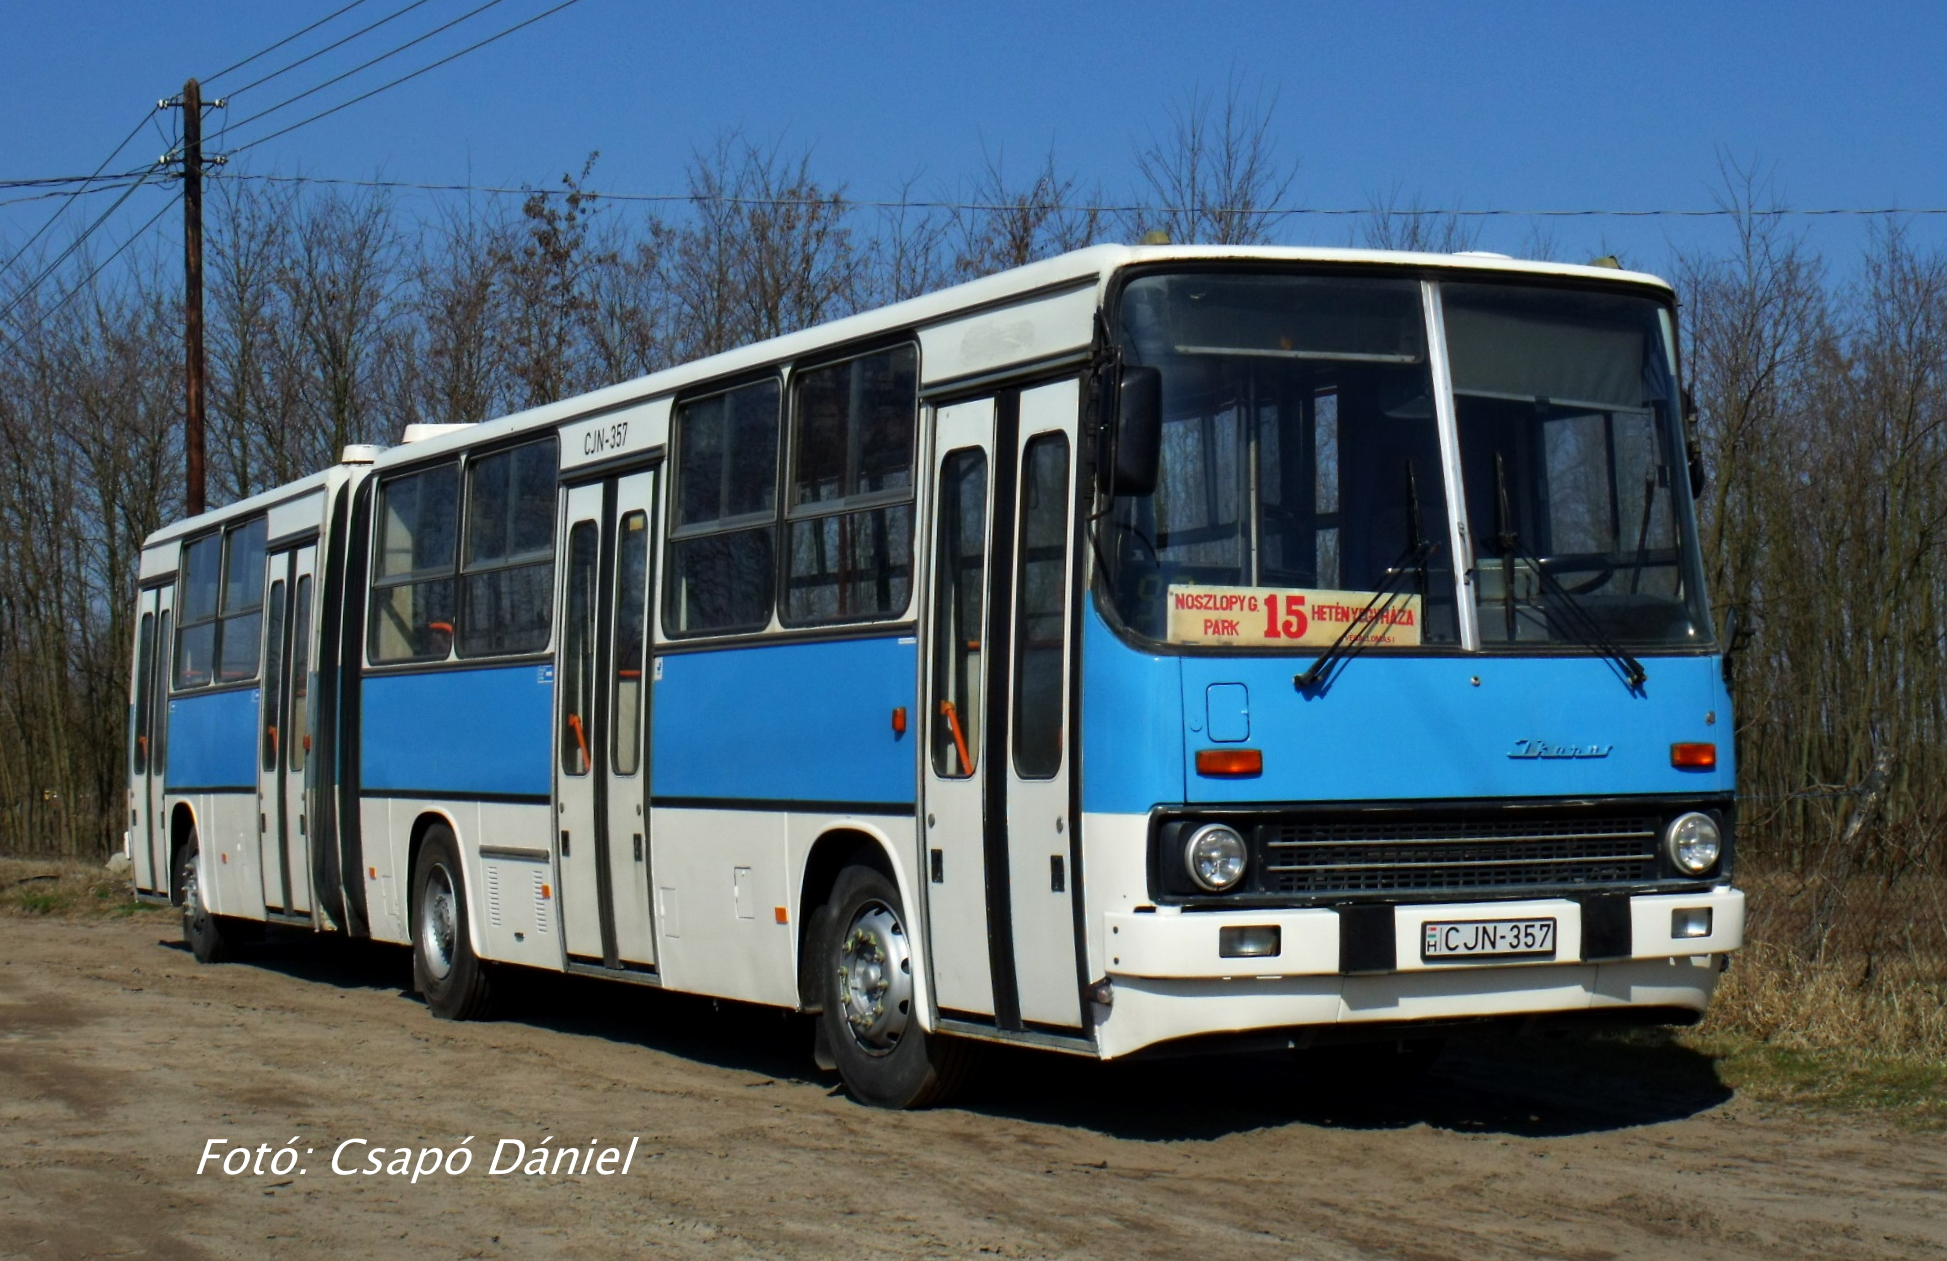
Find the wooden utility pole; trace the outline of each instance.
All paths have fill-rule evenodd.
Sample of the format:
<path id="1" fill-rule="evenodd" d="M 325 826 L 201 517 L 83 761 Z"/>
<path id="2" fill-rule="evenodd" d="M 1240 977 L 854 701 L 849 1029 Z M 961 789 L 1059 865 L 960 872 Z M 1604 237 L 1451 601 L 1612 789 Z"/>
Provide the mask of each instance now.
<path id="1" fill-rule="evenodd" d="M 185 497 L 187 514 L 194 516 L 206 510 L 205 411 L 205 360 L 203 294 L 202 175 L 203 162 L 201 120 L 203 106 L 198 81 L 192 78 L 186 81 L 182 97 L 183 121 L 183 185 L 185 273 L 184 315 L 185 325 L 185 444 L 187 461 Z"/>

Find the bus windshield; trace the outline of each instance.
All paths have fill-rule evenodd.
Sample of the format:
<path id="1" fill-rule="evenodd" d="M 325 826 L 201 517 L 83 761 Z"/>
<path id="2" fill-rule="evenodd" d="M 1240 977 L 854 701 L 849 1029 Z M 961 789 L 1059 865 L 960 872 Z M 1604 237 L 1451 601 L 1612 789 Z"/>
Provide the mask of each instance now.
<path id="1" fill-rule="evenodd" d="M 1153 494 L 1118 496 L 1101 524 L 1104 592 L 1123 624 L 1146 639 L 1174 645 L 1314 650 L 1346 637 L 1370 647 L 1404 649 L 1458 645 L 1457 579 L 1422 287 L 1415 279 L 1214 272 L 1141 275 L 1123 289 L 1118 317 L 1124 362 L 1159 369 L 1163 401 L 1161 460 Z M 1690 646 L 1709 636 L 1698 593 L 1671 353 L 1663 308 L 1651 299 L 1481 282 L 1441 286 L 1468 521 L 1481 645 L 1589 649 L 1597 639 L 1630 646 Z"/>

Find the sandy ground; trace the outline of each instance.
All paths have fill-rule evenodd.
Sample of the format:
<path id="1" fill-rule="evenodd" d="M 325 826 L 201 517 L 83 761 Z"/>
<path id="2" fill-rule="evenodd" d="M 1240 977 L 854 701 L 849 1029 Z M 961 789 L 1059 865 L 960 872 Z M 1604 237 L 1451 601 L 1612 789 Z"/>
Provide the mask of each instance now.
<path id="1" fill-rule="evenodd" d="M 961 1105 L 913 1115 L 865 1110 L 811 1068 L 803 1020 L 632 988 L 551 977 L 508 1020 L 467 1026 L 436 1022 L 403 989 L 410 961 L 402 950 L 298 937 L 271 940 L 234 964 L 200 968 L 179 945 L 173 920 L 158 914 L 113 921 L 0 919 L 0 1257 L 511 1256 L 1316 1258 L 1911 1257 L 1947 1255 L 1947 1137 L 1731 1098 L 1702 1059 L 1682 1050 L 1520 1042 L 1458 1046 L 1422 1085 L 1372 1096 L 1302 1079 L 1288 1061 L 1183 1061 L 1119 1066 L 1009 1052 L 989 1059 L 982 1084 Z M 628 1175 L 488 1176 L 497 1140 L 638 1146 Z M 452 1148 L 470 1135 L 474 1166 L 458 1176 L 333 1175 L 331 1151 L 347 1138 L 386 1148 Z M 207 1140 L 277 1147 L 296 1137 L 301 1173 L 196 1173 Z"/>

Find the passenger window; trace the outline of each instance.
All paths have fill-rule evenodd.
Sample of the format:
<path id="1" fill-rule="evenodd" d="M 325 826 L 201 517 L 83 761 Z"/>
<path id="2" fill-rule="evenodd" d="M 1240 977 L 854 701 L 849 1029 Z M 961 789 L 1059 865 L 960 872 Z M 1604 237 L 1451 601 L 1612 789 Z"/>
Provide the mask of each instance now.
<path id="1" fill-rule="evenodd" d="M 218 683 L 245 682 L 257 677 L 261 640 L 267 520 L 257 517 L 230 528 L 227 532 L 197 540 L 185 549 L 181 624 L 176 643 L 176 686 L 178 690 Z"/>
<path id="2" fill-rule="evenodd" d="M 266 518 L 260 517 L 229 530 L 225 537 L 225 564 L 218 651 L 219 663 L 218 677 L 221 682 L 242 682 L 255 678 L 258 672 L 265 573 Z"/>
<path id="3" fill-rule="evenodd" d="M 586 521 L 575 524 L 569 536 L 562 650 L 560 661 L 560 760 L 563 773 L 578 776 L 588 773 L 591 763 L 589 740 L 595 693 L 595 645 L 594 626 L 598 561 L 598 541 L 595 524 Z"/>
<path id="4" fill-rule="evenodd" d="M 674 427 L 677 451 L 676 511 L 669 550 L 665 629 L 672 635 L 763 629 L 773 608 L 779 384 L 770 380 L 685 403 L 677 409 Z"/>
<path id="5" fill-rule="evenodd" d="M 186 545 L 183 555 L 183 568 L 177 604 L 180 618 L 175 653 L 174 687 L 179 690 L 205 686 L 213 680 L 217 629 L 216 622 L 221 577 L 222 535 L 212 534 Z"/>
<path id="6" fill-rule="evenodd" d="M 642 744 L 642 711 L 648 563 L 648 523 L 646 514 L 640 510 L 627 513 L 621 520 L 617 538 L 617 559 L 612 710 L 614 716 L 613 763 L 616 774 L 633 775 L 639 767 Z"/>
<path id="7" fill-rule="evenodd" d="M 288 722 L 286 764 L 291 771 L 302 772 L 311 743 L 308 724 L 309 644 L 311 610 L 312 576 L 299 576 L 296 586 L 294 624 L 290 653 L 290 712 Z"/>
<path id="8" fill-rule="evenodd" d="M 788 508 L 787 567 L 782 621 L 791 626 L 895 617 L 906 610 L 911 592 L 914 464 L 918 358 L 915 347 L 904 345 L 802 372 L 794 384 L 791 498 Z"/>
<path id="9" fill-rule="evenodd" d="M 1013 721 L 1016 771 L 1024 778 L 1052 778 L 1062 761 L 1063 671 L 1068 549 L 1069 455 L 1066 435 L 1049 434 L 1031 438 L 1024 453 L 1020 494 L 1020 536 L 1015 586 Z"/>
<path id="10" fill-rule="evenodd" d="M 541 651 L 548 645 L 553 595 L 555 499 L 557 459 L 556 438 L 550 438 L 469 461 L 467 478 L 466 543 L 461 582 L 459 656 L 468 657 Z"/>
<path id="11" fill-rule="evenodd" d="M 932 760 L 936 775 L 948 778 L 971 777 L 979 762 L 986 539 L 986 456 L 978 448 L 952 452 L 943 463 L 939 491 L 933 663 L 936 710 L 933 716 Z"/>
<path id="12" fill-rule="evenodd" d="M 372 590 L 369 654 L 375 663 L 438 660 L 448 657 L 454 637 L 454 588 L 453 571 L 458 509 L 458 469 L 450 463 L 386 481 L 380 489 L 379 536 Z"/>

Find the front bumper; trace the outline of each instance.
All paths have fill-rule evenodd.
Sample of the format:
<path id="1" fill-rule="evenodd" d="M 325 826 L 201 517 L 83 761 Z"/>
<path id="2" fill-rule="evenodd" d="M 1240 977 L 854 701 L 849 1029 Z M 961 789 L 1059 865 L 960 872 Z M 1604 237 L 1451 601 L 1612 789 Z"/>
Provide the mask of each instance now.
<path id="1" fill-rule="evenodd" d="M 1633 1007 L 1702 1011 L 1715 985 L 1719 957 L 1742 946 L 1745 902 L 1743 891 L 1723 886 L 1700 892 L 1629 897 L 1627 935 L 1584 933 L 1582 902 L 1568 899 L 1418 904 L 1359 910 L 1392 915 L 1391 967 L 1367 954 L 1352 973 L 1345 964 L 1347 934 L 1338 909 L 1321 908 L 1111 913 L 1105 917 L 1103 943 L 1114 1002 L 1096 1011 L 1098 1050 L 1105 1057 L 1121 1056 L 1164 1041 L 1215 1034 L 1368 1022 L 1433 1021 Z M 1420 957 L 1421 928 L 1427 921 L 1544 918 L 1557 922 L 1557 947 L 1552 959 L 1484 963 L 1426 963 Z M 1275 958 L 1224 958 L 1218 950 L 1221 927 L 1277 925 L 1283 947 Z M 1673 936 L 1673 911 L 1709 908 L 1712 930 L 1702 937 Z M 1612 943 L 1601 958 L 1584 958 L 1584 942 L 1599 937 Z"/>

